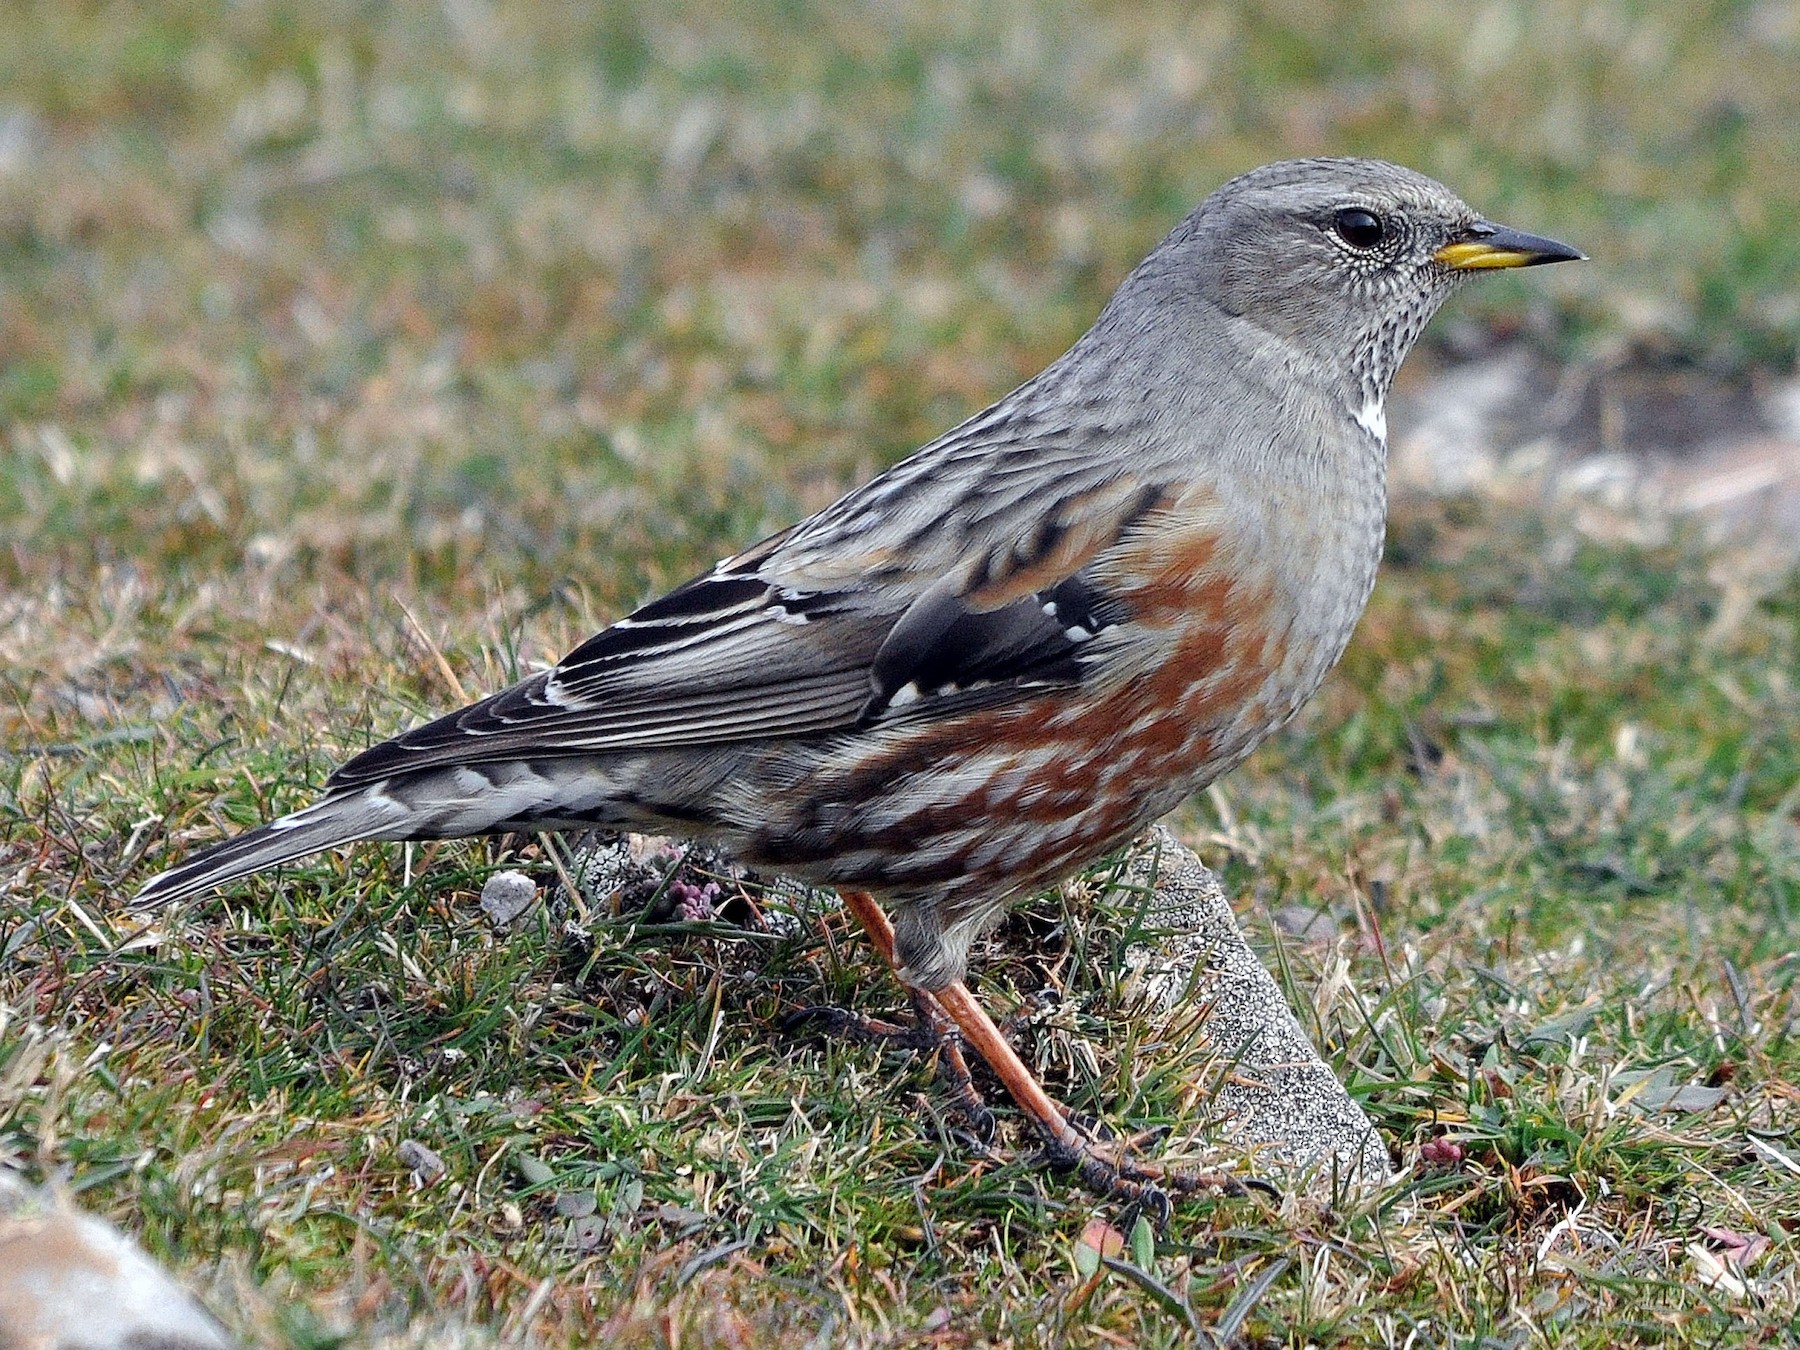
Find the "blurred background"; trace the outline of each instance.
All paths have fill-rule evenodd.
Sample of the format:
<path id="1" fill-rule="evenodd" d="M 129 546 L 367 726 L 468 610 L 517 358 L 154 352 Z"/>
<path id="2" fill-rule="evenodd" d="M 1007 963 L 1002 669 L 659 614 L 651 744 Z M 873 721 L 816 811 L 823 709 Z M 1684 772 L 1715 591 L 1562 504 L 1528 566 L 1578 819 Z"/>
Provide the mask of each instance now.
<path id="1" fill-rule="evenodd" d="M 1068 1326 L 1127 1345 L 1188 1344 L 1198 1318 L 1229 1319 L 1257 1344 L 1525 1344 L 1628 1327 L 1695 1346 L 1790 1337 L 1800 1298 L 1800 1184 L 1799 1139 L 1800 671 L 1800 0 L 1253 0 L 1249 3 L 540 1 L 0 3 L 0 1164 L 124 1222 L 252 1343 L 447 1345 L 410 1330 L 427 1309 L 527 1344 L 697 1344 L 1060 1344 Z M 562 653 L 622 611 L 831 499 L 1037 371 L 1084 330 L 1122 275 L 1212 187 L 1262 161 L 1335 152 L 1382 156 L 1436 175 L 1493 218 L 1582 246 L 1592 262 L 1482 280 L 1454 298 L 1403 372 L 1389 416 L 1396 487 L 1388 566 L 1343 666 L 1290 728 L 1172 819 L 1218 871 L 1313 1035 L 1410 1173 L 1406 1203 L 1368 1224 L 1195 1200 L 1145 1283 L 1068 1284 L 1087 1201 L 1044 1173 L 948 1145 L 931 1119 L 929 1065 L 781 1039 L 795 1001 L 892 1008 L 899 996 L 823 927 L 760 942 L 637 933 L 638 914 L 567 924 L 545 904 L 500 934 L 473 899 L 496 866 L 544 866 L 533 842 L 334 852 L 142 928 L 121 900 L 179 853 L 303 803 L 350 752 Z M 1078 1109 L 1136 1125 L 1202 1114 L 1191 1031 L 1120 1008 L 1117 957 L 1135 924 L 1094 905 L 1101 873 L 1022 907 L 979 975 L 1001 1003 L 1060 989 L 1055 1018 L 1020 1030 L 1052 1087 Z"/>
<path id="2" fill-rule="evenodd" d="M 1191 205 L 1225 177 L 1272 158 L 1328 152 L 1386 156 L 1440 177 L 1494 218 L 1579 243 L 1594 262 L 1468 288 L 1400 387 L 1396 448 L 1432 413 L 1431 360 L 1506 352 L 1506 378 L 1447 400 L 1504 418 L 1550 402 L 1576 450 L 1666 451 L 1777 432 L 1800 441 L 1794 367 L 1800 307 L 1800 7 L 1791 0 L 1494 0 L 1473 4 L 953 4 L 437 3 L 31 4 L 0 9 L 0 533 L 0 583 L 38 589 L 57 571 L 131 559 L 153 568 L 346 567 L 363 576 L 459 571 L 467 557 L 538 592 L 577 564 L 605 606 L 631 603 L 745 539 L 818 505 L 1041 367 L 1085 326 L 1118 279 Z M 1465 420 L 1414 451 L 1419 475 L 1460 483 L 1457 451 L 1528 436 Z"/>

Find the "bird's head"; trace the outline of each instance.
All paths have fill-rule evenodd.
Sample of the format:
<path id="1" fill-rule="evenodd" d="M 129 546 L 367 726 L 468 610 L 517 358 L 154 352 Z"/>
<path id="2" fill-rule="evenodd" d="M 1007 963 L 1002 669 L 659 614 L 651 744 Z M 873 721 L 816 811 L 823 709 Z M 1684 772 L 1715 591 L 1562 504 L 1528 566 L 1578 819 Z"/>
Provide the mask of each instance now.
<path id="1" fill-rule="evenodd" d="M 1349 376 L 1364 397 L 1380 398 L 1424 325 L 1457 284 L 1474 273 L 1584 258 L 1572 247 L 1488 221 L 1442 184 L 1401 166 L 1376 160 L 1337 158 L 1285 161 L 1250 171 L 1215 190 L 1158 248 L 1160 271 L 1175 273 L 1217 307 L 1248 320 L 1314 358 L 1323 368 Z"/>

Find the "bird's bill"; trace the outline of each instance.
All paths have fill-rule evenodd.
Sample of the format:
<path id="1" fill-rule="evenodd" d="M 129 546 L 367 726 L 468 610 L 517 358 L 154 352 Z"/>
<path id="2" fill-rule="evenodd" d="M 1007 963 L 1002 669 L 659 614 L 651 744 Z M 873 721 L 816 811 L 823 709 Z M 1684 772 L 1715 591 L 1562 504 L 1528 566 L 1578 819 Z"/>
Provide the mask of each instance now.
<path id="1" fill-rule="evenodd" d="M 1527 267 L 1565 261 L 1584 260 L 1586 255 L 1571 246 L 1546 238 L 1532 235 L 1479 219 L 1463 231 L 1460 236 L 1443 246 L 1434 255 L 1436 261 L 1452 270 L 1465 271 Z"/>

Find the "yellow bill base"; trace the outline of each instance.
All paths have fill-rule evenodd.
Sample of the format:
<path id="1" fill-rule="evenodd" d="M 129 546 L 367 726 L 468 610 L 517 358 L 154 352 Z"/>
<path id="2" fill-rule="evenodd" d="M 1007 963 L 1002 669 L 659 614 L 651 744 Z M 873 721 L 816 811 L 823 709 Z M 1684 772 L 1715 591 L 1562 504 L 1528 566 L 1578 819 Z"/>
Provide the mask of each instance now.
<path id="1" fill-rule="evenodd" d="M 1455 270 L 1472 270 L 1514 268 L 1529 265 L 1541 256 L 1525 252 L 1496 248 L 1483 242 L 1460 242 L 1447 245 L 1434 253 L 1435 260 Z"/>

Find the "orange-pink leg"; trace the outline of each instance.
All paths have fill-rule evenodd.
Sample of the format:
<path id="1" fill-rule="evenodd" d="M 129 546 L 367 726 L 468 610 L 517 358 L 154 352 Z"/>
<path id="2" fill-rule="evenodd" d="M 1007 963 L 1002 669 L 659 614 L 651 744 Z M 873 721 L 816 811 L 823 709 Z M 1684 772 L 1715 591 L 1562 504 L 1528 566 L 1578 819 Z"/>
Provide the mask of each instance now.
<path id="1" fill-rule="evenodd" d="M 1072 1126 L 1068 1111 L 1048 1095 L 962 980 L 933 991 L 918 991 L 922 999 L 936 1004 L 957 1027 L 965 1041 L 978 1052 L 1017 1104 L 1048 1142 L 1053 1159 L 1060 1165 L 1072 1166 L 1092 1188 L 1166 1212 L 1168 1201 L 1156 1188 L 1157 1182 L 1185 1192 L 1216 1188 L 1241 1193 L 1242 1185 L 1229 1177 L 1192 1175 L 1130 1161 L 1121 1153 L 1106 1152 Z M 846 905 L 867 930 L 878 951 L 891 966 L 897 966 L 894 931 L 890 920 L 870 893 L 847 890 L 841 893 Z"/>

